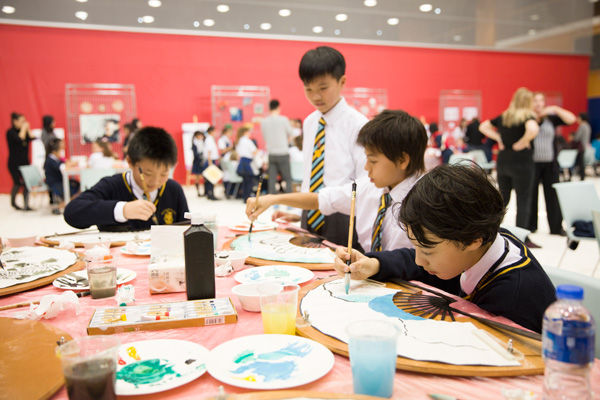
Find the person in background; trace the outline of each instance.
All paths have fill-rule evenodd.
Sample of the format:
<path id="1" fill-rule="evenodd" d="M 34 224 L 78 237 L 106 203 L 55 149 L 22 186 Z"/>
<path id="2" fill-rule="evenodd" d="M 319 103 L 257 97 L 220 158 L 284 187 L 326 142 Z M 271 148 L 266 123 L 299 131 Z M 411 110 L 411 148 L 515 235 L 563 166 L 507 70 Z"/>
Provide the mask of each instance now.
<path id="1" fill-rule="evenodd" d="M 122 147 L 123 159 L 125 159 L 126 158 L 129 141 L 130 141 L 134 134 L 134 128 L 132 124 L 128 123 L 123 125 L 123 130 L 124 138 Z"/>
<path id="2" fill-rule="evenodd" d="M 131 123 L 132 129 L 133 127 L 132 133 L 136 133 L 137 132 L 143 128 L 143 124 L 141 120 L 138 118 L 134 118 Z"/>
<path id="3" fill-rule="evenodd" d="M 29 142 L 35 139 L 31 131 L 29 123 L 23 114 L 13 112 L 11 115 L 11 128 L 8 129 L 6 135 L 9 154 L 8 159 L 8 168 L 13 181 L 13 186 L 11 192 L 11 206 L 17 210 L 23 210 L 28 211 L 32 210 L 28 204 L 28 192 L 18 166 L 30 165 L 29 156 Z M 23 207 L 19 207 L 16 203 L 16 196 L 22 187 L 23 193 L 24 203 Z"/>
<path id="4" fill-rule="evenodd" d="M 218 167 L 220 158 L 219 152 L 215 138 L 216 132 L 215 128 L 211 125 L 206 132 L 204 143 L 204 151 L 203 155 L 204 161 L 204 169 L 213 164 Z M 218 200 L 214 194 L 214 186 L 209 180 L 205 180 L 205 192 L 209 200 Z"/>
<path id="5" fill-rule="evenodd" d="M 296 136 L 293 140 L 293 144 L 289 149 L 289 153 L 290 163 L 298 162 L 301 163 L 303 162 L 303 155 L 302 151 L 303 139 L 302 135 L 298 136 Z"/>
<path id="6" fill-rule="evenodd" d="M 54 131 L 55 125 L 55 120 L 53 116 L 49 115 L 45 115 L 42 119 L 42 125 L 41 140 L 44 146 L 44 149 L 46 149 L 52 140 L 56 138 Z"/>
<path id="7" fill-rule="evenodd" d="M 112 152 L 112 148 L 111 143 L 106 139 L 104 138 L 92 143 L 92 152 L 88 158 L 88 162 L 87 163 L 89 168 L 112 168 L 116 158 L 115 154 Z"/>
<path id="8" fill-rule="evenodd" d="M 102 139 L 106 139 L 108 141 L 112 143 L 118 143 L 120 139 L 119 129 L 119 125 L 117 120 L 110 119 L 105 121 L 105 133 Z"/>
<path id="9" fill-rule="evenodd" d="M 256 174 L 251 165 L 252 161 L 258 150 L 256 145 L 250 137 L 252 131 L 248 126 L 243 126 L 238 129 L 235 150 L 239 159 L 239 162 L 237 172 L 243 179 L 242 186 L 242 198 L 245 204 L 251 194 Z"/>
<path id="10" fill-rule="evenodd" d="M 234 149 L 234 145 L 230 137 L 233 135 L 233 129 L 230 124 L 226 124 L 222 131 L 222 133 L 217 142 L 222 161 L 226 159 L 226 155 Z M 228 199 L 232 194 L 227 189 L 233 190 L 233 186 L 229 184 L 229 173 L 223 170 L 224 174 L 223 179 L 223 183 L 225 190 L 225 195 Z M 229 156 L 226 160 L 230 160 Z"/>
<path id="11" fill-rule="evenodd" d="M 298 118 L 294 118 L 296 119 L 290 119 L 290 124 L 292 128 L 292 134 L 290 138 L 290 145 L 293 145 L 293 140 L 297 137 L 302 135 L 302 120 Z"/>
<path id="12" fill-rule="evenodd" d="M 278 174 L 285 183 L 285 192 L 290 194 L 292 185 L 289 156 L 289 143 L 293 132 L 288 118 L 280 114 L 280 103 L 276 98 L 270 101 L 269 107 L 270 111 L 268 116 L 261 121 L 261 129 L 268 154 L 268 194 L 276 194 L 276 185 Z"/>
<path id="13" fill-rule="evenodd" d="M 591 127 L 589 123 L 589 117 L 587 112 L 580 112 L 577 118 L 577 122 L 579 125 L 571 140 L 574 147 L 578 152 L 576 163 L 580 174 L 581 180 L 585 180 L 585 152 L 587 148 L 591 146 Z"/>
<path id="14" fill-rule="evenodd" d="M 203 165 L 204 141 L 204 134 L 200 131 L 195 131 L 192 140 L 192 146 L 193 160 L 192 164 L 191 173 L 194 177 L 195 181 L 195 186 L 197 190 L 197 196 L 201 198 L 200 185 L 201 176 Z"/>
<path id="15" fill-rule="evenodd" d="M 63 162 L 61 158 L 62 158 L 64 152 L 65 144 L 63 140 L 58 138 L 50 139 L 50 141 L 46 149 L 46 159 L 44 165 L 45 181 L 54 196 L 50 196 L 53 201 L 55 196 L 61 200 L 64 198 L 63 185 L 63 171 L 64 165 L 68 165 L 71 163 L 68 160 Z M 80 186 L 79 182 L 73 179 L 69 179 L 70 195 L 72 197 L 79 192 Z M 61 214 L 57 206 L 52 211 L 53 214 Z"/>

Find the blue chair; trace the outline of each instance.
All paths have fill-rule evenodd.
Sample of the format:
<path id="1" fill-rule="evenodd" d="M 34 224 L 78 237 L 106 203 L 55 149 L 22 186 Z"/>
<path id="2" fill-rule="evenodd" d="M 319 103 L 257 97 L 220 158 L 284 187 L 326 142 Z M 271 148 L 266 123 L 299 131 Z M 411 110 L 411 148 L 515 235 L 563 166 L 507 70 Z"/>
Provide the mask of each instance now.
<path id="1" fill-rule="evenodd" d="M 81 190 L 84 191 L 89 189 L 97 183 L 103 178 L 107 176 L 111 176 L 115 174 L 115 170 L 111 168 L 86 168 L 81 170 L 80 177 Z"/>
<path id="2" fill-rule="evenodd" d="M 578 151 L 575 149 L 564 149 L 559 152 L 557 157 L 557 161 L 559 166 L 561 177 L 566 172 L 567 174 L 565 178 L 566 182 L 571 180 L 571 170 L 575 167 Z"/>

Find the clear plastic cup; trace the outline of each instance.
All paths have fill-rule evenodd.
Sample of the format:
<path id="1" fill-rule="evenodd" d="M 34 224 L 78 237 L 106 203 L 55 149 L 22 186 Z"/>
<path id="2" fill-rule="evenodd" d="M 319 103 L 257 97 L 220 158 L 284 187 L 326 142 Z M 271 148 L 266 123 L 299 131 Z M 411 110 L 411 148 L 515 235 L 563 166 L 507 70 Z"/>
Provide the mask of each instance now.
<path id="1" fill-rule="evenodd" d="M 258 291 L 260 294 L 260 302 L 264 333 L 267 334 L 284 334 L 295 335 L 297 307 L 298 299 L 299 286 L 295 284 L 280 282 L 273 282 L 271 283 L 266 283 L 258 287 Z"/>
<path id="2" fill-rule="evenodd" d="M 213 237 L 214 249 L 215 251 L 217 249 L 218 231 L 218 222 L 216 214 L 204 214 L 201 216 L 202 224 L 203 224 L 213 233 Z"/>
<path id="3" fill-rule="evenodd" d="M 115 296 L 117 283 L 116 275 L 118 262 L 118 258 L 113 256 L 113 257 L 107 260 L 103 260 L 85 259 L 91 296 L 93 299 L 97 299 Z"/>

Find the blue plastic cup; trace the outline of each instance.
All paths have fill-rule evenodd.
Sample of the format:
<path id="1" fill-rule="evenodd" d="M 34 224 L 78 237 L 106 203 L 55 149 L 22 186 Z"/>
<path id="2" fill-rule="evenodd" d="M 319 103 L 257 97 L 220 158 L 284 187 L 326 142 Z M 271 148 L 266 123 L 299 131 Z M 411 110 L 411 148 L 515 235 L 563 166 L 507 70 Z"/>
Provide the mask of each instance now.
<path id="1" fill-rule="evenodd" d="M 393 323 L 379 320 L 354 322 L 345 327 L 349 340 L 349 350 L 353 381 L 354 393 L 366 395 L 390 398 L 393 393 L 393 383 L 396 370 L 397 342 L 400 331 Z"/>

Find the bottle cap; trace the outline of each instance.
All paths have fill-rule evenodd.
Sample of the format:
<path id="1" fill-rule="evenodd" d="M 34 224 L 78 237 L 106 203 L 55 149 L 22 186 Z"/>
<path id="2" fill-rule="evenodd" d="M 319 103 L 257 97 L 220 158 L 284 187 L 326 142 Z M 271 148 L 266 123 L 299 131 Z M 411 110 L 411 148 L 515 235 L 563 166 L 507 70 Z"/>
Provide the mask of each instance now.
<path id="1" fill-rule="evenodd" d="M 556 291 L 556 295 L 558 299 L 564 299 L 583 300 L 584 296 L 584 291 L 581 287 L 573 285 L 559 285 Z"/>
<path id="2" fill-rule="evenodd" d="M 187 212 L 184 214 L 184 218 L 189 219 L 191 219 L 191 224 L 194 225 L 201 225 L 204 223 L 204 219 L 202 214 L 200 213 L 195 213 Z"/>

